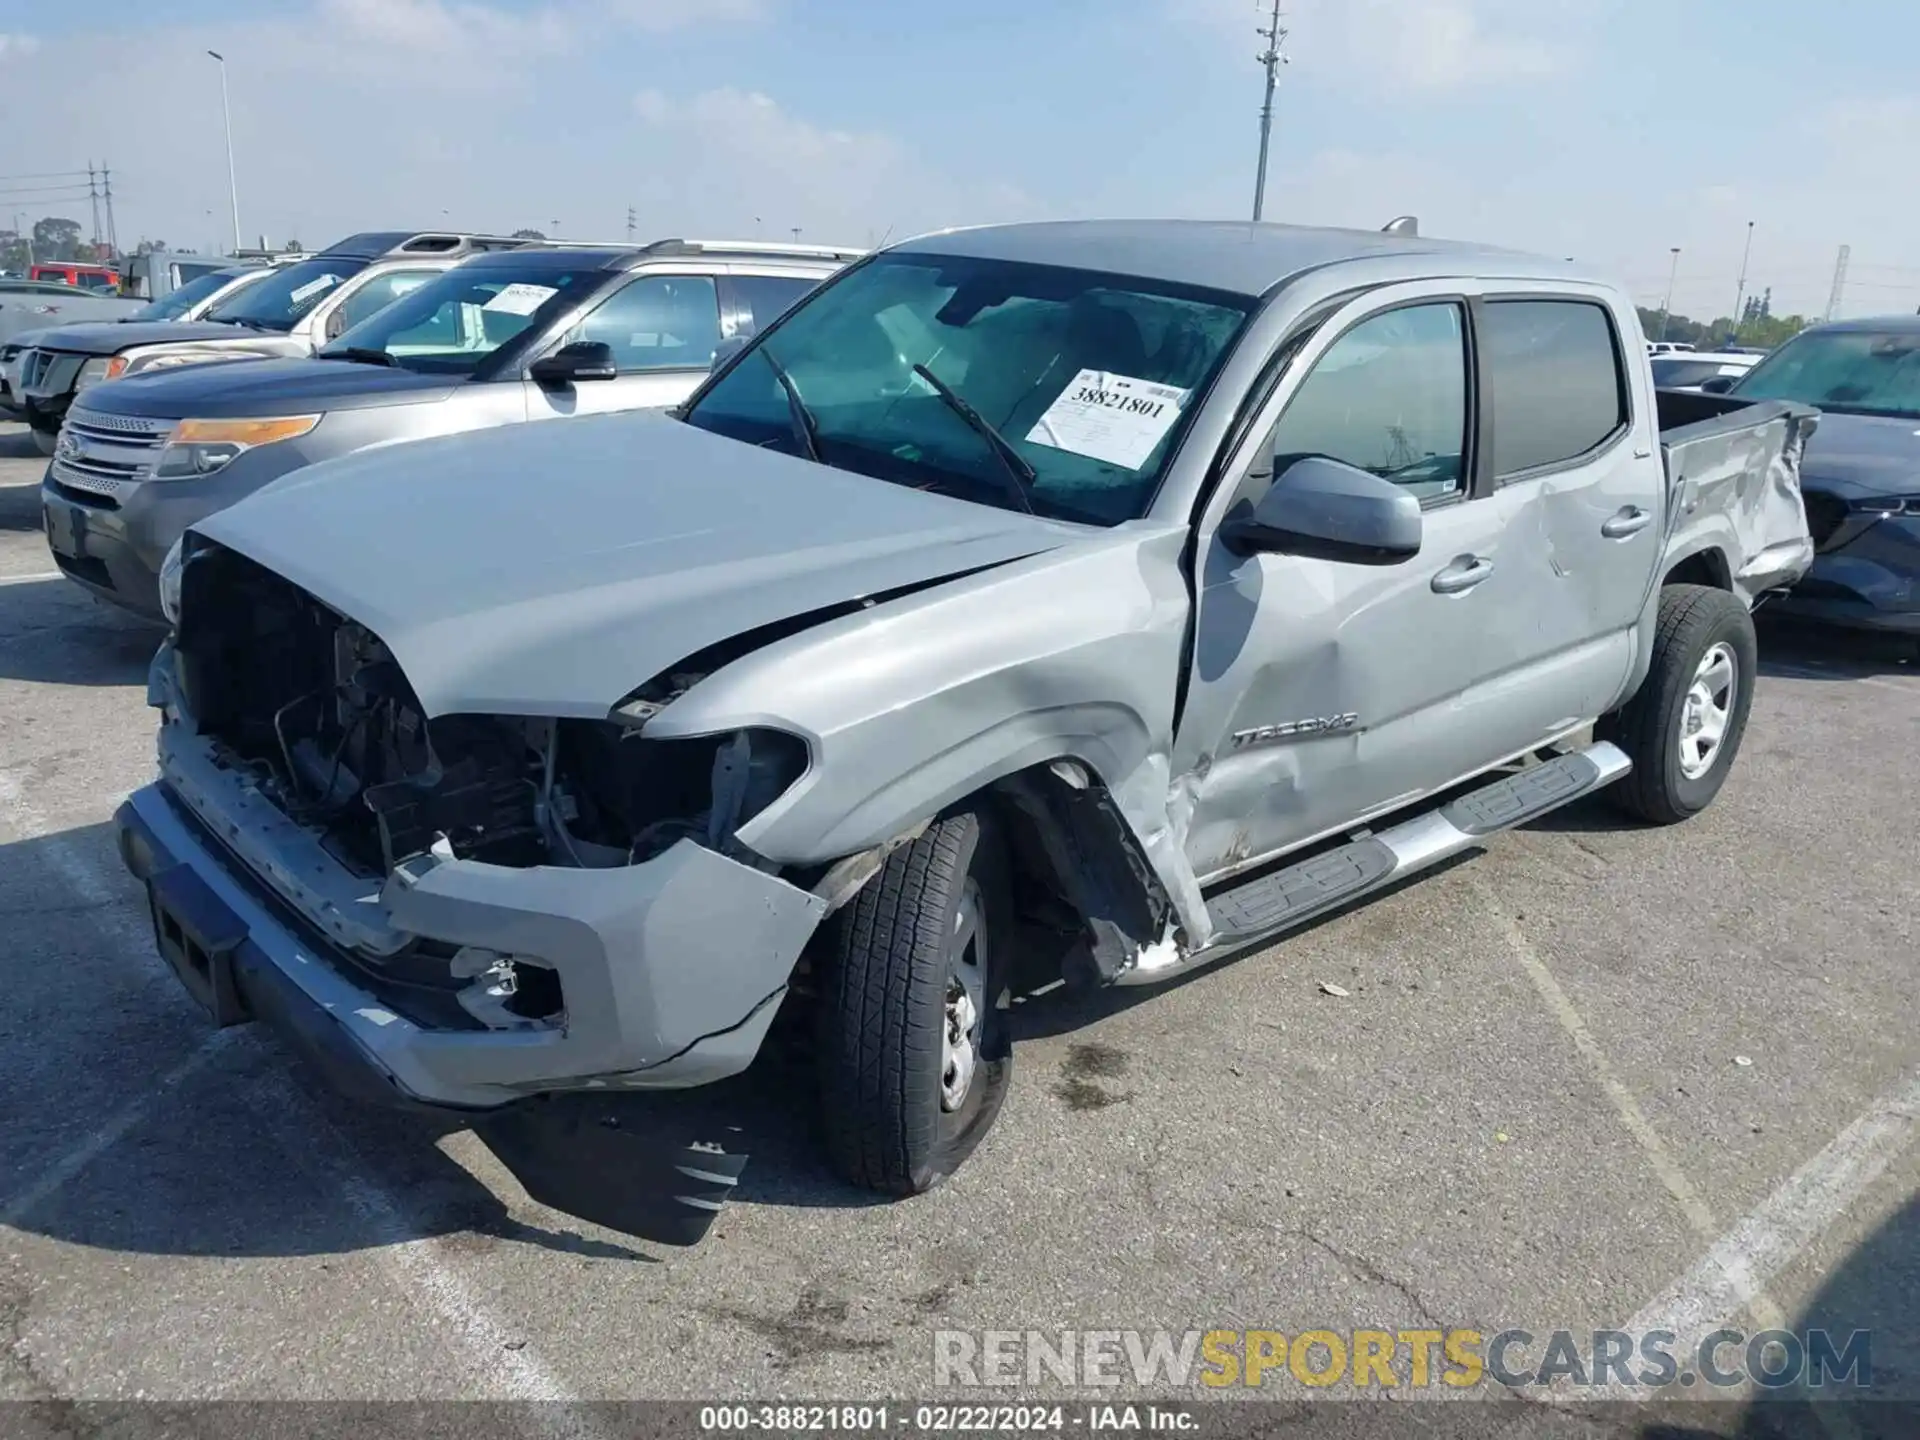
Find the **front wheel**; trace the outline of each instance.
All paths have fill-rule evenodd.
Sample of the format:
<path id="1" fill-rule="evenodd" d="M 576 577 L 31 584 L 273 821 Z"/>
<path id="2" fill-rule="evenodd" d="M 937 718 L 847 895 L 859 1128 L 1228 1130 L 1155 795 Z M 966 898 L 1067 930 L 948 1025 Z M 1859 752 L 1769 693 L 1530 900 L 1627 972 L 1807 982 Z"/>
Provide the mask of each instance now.
<path id="1" fill-rule="evenodd" d="M 35 447 L 42 456 L 50 457 L 54 455 L 57 447 L 57 433 L 51 434 L 37 428 L 31 428 L 30 433 Z"/>
<path id="2" fill-rule="evenodd" d="M 1673 584 L 1661 592 L 1650 673 L 1634 697 L 1601 727 L 1601 737 L 1618 743 L 1633 762 L 1632 772 L 1606 792 L 1628 813 L 1654 824 L 1674 824 L 1701 812 L 1715 799 L 1736 757 L 1748 719 L 1757 671 L 1757 645 L 1752 616 L 1734 595 L 1708 587 Z"/>
<path id="3" fill-rule="evenodd" d="M 984 813 L 964 812 L 943 818 L 889 856 L 882 869 L 839 914 L 821 975 L 817 1051 L 824 1134 L 834 1166 L 853 1184 L 896 1196 L 924 1193 L 951 1174 L 976 1148 L 996 1118 L 1011 1077 L 1012 1059 L 1003 1000 L 1008 969 L 1005 868 L 996 829 Z"/>

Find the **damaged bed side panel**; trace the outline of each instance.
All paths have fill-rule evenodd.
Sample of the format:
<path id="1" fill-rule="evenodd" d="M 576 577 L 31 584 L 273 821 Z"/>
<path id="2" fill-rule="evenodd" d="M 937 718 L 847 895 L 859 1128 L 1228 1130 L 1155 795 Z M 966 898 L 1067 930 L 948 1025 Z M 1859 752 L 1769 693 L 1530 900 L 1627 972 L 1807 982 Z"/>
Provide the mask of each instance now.
<path id="1" fill-rule="evenodd" d="M 776 643 L 713 674 L 647 723 L 648 737 L 675 738 L 765 726 L 805 735 L 814 757 L 806 777 L 740 831 L 740 841 L 769 859 L 791 865 L 820 865 L 877 845 L 1002 778 L 1064 756 L 1080 760 L 1105 785 L 1183 925 L 1204 934 L 1205 910 L 1184 852 L 1184 832 L 1168 758 L 1190 602 L 1179 559 L 1187 528 L 1139 521 L 1037 562 L 1018 562 L 876 608 Z"/>

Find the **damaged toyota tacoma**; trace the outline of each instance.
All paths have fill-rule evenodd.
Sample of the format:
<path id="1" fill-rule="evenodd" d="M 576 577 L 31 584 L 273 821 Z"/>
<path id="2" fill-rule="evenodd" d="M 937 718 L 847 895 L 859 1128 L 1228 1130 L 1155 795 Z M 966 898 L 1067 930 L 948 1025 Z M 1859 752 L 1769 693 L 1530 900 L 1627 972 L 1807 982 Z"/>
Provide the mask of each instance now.
<path id="1" fill-rule="evenodd" d="M 808 1028 L 826 1149 L 850 1181 L 894 1195 L 923 1191 L 954 1171 L 988 1131 L 1010 1080 L 1009 1002 L 1034 988 L 1155 982 L 1260 943 L 1599 788 L 1651 823 L 1680 822 L 1713 801 L 1737 755 L 1757 672 L 1751 606 L 1811 563 L 1797 464 L 1818 412 L 1790 403 L 1656 396 L 1630 296 L 1568 264 L 1408 234 L 1160 221 L 1040 224 L 942 232 L 859 261 L 734 354 L 679 411 L 523 427 L 362 453 L 309 468 L 189 530 L 162 577 L 173 633 L 152 667 L 160 775 L 118 812 L 122 855 L 148 888 L 161 951 L 220 1024 L 264 1018 L 356 1093 L 484 1115 L 554 1092 L 698 1087 L 745 1070 L 783 1009 Z"/>

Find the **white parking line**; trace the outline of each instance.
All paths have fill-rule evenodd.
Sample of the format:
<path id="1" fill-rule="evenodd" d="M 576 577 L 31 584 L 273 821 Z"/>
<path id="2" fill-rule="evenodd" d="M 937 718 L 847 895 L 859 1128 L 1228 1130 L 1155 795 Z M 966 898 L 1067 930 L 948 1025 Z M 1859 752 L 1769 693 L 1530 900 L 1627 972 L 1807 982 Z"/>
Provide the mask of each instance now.
<path id="1" fill-rule="evenodd" d="M 1680 1205 L 1695 1230 L 1705 1238 L 1712 1238 L 1720 1229 L 1714 1215 L 1679 1166 L 1612 1065 L 1572 1003 L 1532 945 L 1477 875 L 1468 879 L 1487 913 L 1492 917 L 1508 947 L 1580 1054 L 1589 1062 L 1626 1129 L 1641 1146 L 1657 1176 Z"/>
<path id="2" fill-rule="evenodd" d="M 1913 1142 L 1920 1127 L 1920 1074 L 1915 1074 L 1887 1093 L 1714 1244 L 1689 1271 L 1635 1315 L 1625 1328 L 1638 1334 L 1656 1328 L 1676 1333 L 1682 1354 L 1731 1317 L 1810 1244 L 1834 1224 Z"/>
<path id="3" fill-rule="evenodd" d="M 23 584 L 61 578 L 62 572 L 55 570 L 25 574 L 0 576 L 0 586 Z"/>
<path id="4" fill-rule="evenodd" d="M 88 1166 L 145 1120 L 156 1103 L 220 1052 L 234 1031 L 212 1031 L 206 1040 L 135 1099 L 86 1136 L 82 1142 L 58 1158 L 38 1178 L 0 1205 L 0 1226 L 14 1226 L 81 1173 Z"/>
<path id="5" fill-rule="evenodd" d="M 243 1099 L 298 1163 L 316 1164 L 328 1173 L 348 1205 L 376 1236 L 378 1259 L 395 1271 L 405 1292 L 433 1314 L 461 1344 L 476 1379 L 475 1398 L 556 1401 L 578 1400 L 517 1335 L 494 1319 L 408 1223 L 403 1208 L 365 1174 L 346 1139 L 282 1077 L 252 1084 Z M 50 1198 L 140 1123 L 154 1102 L 206 1063 L 234 1032 L 214 1032 L 137 1099 L 110 1118 L 5 1204 L 0 1223 L 10 1224 Z M 0 819 L 15 841 L 37 840 L 40 854 L 75 898 L 89 905 L 110 906 L 121 897 L 89 855 L 59 834 L 53 821 L 27 798 L 28 771 L 0 769 Z M 157 965 L 145 929 L 105 910 L 95 918 L 107 939 L 149 961 L 143 971 L 177 993 L 177 984 Z M 563 1440 L 598 1434 L 592 1418 L 558 1406 L 535 1411 L 535 1425 Z M 298 1127 L 287 1125 L 288 1115 L 299 1115 Z"/>

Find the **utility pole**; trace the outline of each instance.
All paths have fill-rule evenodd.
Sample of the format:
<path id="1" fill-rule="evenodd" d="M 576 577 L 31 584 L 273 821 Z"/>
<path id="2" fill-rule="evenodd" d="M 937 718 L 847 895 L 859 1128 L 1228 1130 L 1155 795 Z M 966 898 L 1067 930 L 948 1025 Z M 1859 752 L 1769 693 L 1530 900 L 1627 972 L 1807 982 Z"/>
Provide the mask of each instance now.
<path id="1" fill-rule="evenodd" d="M 1265 97 L 1260 119 L 1259 155 L 1252 218 L 1256 223 L 1262 219 L 1268 166 L 1274 102 L 1278 67 L 1287 62 L 1282 47 L 1289 32 L 1281 26 L 1280 0 L 1273 0 L 1269 26 L 1256 31 L 1268 44 L 1258 59 L 1265 69 Z"/>
<path id="2" fill-rule="evenodd" d="M 1749 220 L 1741 265 L 1735 306 L 1733 312 L 1733 340 L 1737 343 L 1742 327 L 1742 306 L 1744 302 L 1749 262 L 1755 222 Z"/>
<path id="3" fill-rule="evenodd" d="M 102 237 L 99 196 L 96 186 L 96 173 L 93 164 L 89 159 L 87 166 L 87 171 L 91 217 L 91 242 L 95 252 L 94 259 L 99 259 L 98 253 Z"/>
<path id="4" fill-rule="evenodd" d="M 626 229 L 628 244 L 634 243 L 637 226 L 637 218 L 635 208 L 630 205 L 627 209 Z"/>
<path id="5" fill-rule="evenodd" d="M 26 265 L 30 271 L 33 262 L 32 237 L 31 229 L 23 229 L 23 216 L 17 212 L 13 217 L 15 233 L 24 241 L 26 253 Z"/>
<path id="6" fill-rule="evenodd" d="M 795 226 L 790 229 L 795 242 L 797 243 L 802 232 L 801 227 Z"/>
<path id="7" fill-rule="evenodd" d="M 1850 260 L 1850 245 L 1843 244 L 1839 248 L 1830 296 L 1824 318 L 1829 321 L 1838 319 Z"/>
<path id="8" fill-rule="evenodd" d="M 205 52 L 218 63 L 220 71 L 223 115 L 230 184 L 230 198 L 235 254 L 239 253 L 243 247 L 237 199 L 237 185 L 226 65 L 223 54 L 209 49 Z"/>
<path id="9" fill-rule="evenodd" d="M 103 165 L 102 170 L 103 193 L 106 221 L 106 241 L 110 253 L 118 255 L 117 230 L 114 217 L 110 176 L 110 170 Z"/>
<path id="10" fill-rule="evenodd" d="M 1665 341 L 1671 314 L 1672 297 L 1677 277 L 1677 266 L 1681 251 L 1680 247 L 1671 247 L 1671 262 L 1669 282 L 1661 312 L 1661 325 L 1658 340 Z"/>

